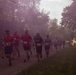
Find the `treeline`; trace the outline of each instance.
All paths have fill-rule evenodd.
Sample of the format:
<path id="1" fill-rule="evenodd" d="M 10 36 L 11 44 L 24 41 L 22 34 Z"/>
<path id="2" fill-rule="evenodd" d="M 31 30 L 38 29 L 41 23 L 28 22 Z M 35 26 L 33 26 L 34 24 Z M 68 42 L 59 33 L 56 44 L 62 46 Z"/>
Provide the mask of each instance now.
<path id="1" fill-rule="evenodd" d="M 63 16 L 62 19 L 61 26 L 58 25 L 57 20 L 57 19 L 50 20 L 49 17 L 49 12 L 47 12 L 43 9 L 41 12 L 39 7 L 40 5 L 40 0 L 0 0 L 0 42 L 1 44 L 2 35 L 3 35 L 5 30 L 8 29 L 11 31 L 12 34 L 14 31 L 18 31 L 18 32 L 21 36 L 24 32 L 24 30 L 28 29 L 30 34 L 33 36 L 34 36 L 36 32 L 37 32 L 41 33 L 42 37 L 45 37 L 46 34 L 48 34 L 52 37 L 50 38 L 59 37 L 57 38 L 68 40 L 69 38 L 69 40 L 73 38 L 75 35 L 76 23 L 75 25 L 76 21 L 75 23 L 76 13 L 76 8 L 75 10 L 76 4 L 76 0 L 74 0 L 72 4 L 69 6 L 65 8 L 64 9 L 62 15 Z"/>

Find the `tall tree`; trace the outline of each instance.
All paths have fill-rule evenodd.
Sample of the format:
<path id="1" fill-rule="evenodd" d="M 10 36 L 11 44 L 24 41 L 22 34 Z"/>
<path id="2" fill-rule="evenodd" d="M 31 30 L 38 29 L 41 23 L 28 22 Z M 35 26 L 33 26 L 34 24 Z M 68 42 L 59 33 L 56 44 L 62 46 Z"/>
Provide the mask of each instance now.
<path id="1" fill-rule="evenodd" d="M 57 19 L 54 19 L 50 21 L 49 26 L 49 31 L 48 32 L 49 34 L 52 38 L 57 37 L 58 37 L 58 38 L 63 40 L 63 39 L 67 40 L 71 40 L 71 39 L 73 35 L 72 33 L 74 32 L 68 28 L 60 26 L 59 24 L 58 26 Z"/>
<path id="2" fill-rule="evenodd" d="M 40 0 L 0 0 L 0 37 L 6 29 L 9 29 L 13 32 L 17 30 L 18 32 L 22 34 L 23 30 L 27 29 L 31 32 L 33 32 L 31 34 L 35 35 L 33 33 L 37 32 L 41 32 L 43 34 L 47 31 L 49 19 L 48 13 L 43 10 L 40 12 L 39 3 L 40 5 Z"/>
<path id="3" fill-rule="evenodd" d="M 72 4 L 71 5 L 66 7 L 67 8 L 64 8 L 62 15 L 62 23 L 61 21 L 62 26 L 65 26 L 72 29 L 73 30 L 75 30 L 76 28 L 76 0 L 73 0 Z"/>

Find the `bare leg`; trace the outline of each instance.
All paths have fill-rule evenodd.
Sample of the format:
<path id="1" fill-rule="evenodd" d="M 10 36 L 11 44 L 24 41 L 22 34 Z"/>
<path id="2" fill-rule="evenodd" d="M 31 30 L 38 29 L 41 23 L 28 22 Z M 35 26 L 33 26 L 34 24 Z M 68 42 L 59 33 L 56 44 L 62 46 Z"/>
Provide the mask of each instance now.
<path id="1" fill-rule="evenodd" d="M 18 47 L 16 50 L 18 54 L 18 57 L 20 57 L 20 53 Z"/>

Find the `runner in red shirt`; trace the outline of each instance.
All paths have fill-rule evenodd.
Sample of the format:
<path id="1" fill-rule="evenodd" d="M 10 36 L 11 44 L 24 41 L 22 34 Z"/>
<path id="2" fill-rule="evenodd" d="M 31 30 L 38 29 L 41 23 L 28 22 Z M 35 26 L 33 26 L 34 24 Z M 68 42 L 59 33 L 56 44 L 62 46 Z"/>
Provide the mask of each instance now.
<path id="1" fill-rule="evenodd" d="M 28 33 L 28 30 L 25 30 L 25 33 L 21 38 L 23 45 L 23 47 L 26 53 L 26 57 L 29 61 L 30 58 L 29 51 L 31 47 L 31 42 L 32 38 L 31 37 Z M 26 62 L 26 59 L 24 59 L 24 62 Z"/>
<path id="2" fill-rule="evenodd" d="M 5 33 L 3 40 L 4 44 L 5 54 L 8 59 L 9 63 L 9 67 L 10 66 L 12 65 L 11 60 L 12 60 L 11 56 L 13 48 L 13 43 L 12 45 L 13 41 L 13 37 L 10 35 L 10 31 L 8 30 L 6 30 Z"/>
<path id="3" fill-rule="evenodd" d="M 16 31 L 13 36 L 14 41 L 13 42 L 14 48 L 17 52 L 19 58 L 20 57 L 19 46 L 20 37 L 17 33 Z"/>

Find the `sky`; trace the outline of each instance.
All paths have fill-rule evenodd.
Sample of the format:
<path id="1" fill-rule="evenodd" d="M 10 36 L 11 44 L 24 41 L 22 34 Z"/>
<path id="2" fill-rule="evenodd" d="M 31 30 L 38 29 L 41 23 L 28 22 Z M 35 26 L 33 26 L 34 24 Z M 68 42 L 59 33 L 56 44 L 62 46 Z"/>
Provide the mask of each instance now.
<path id="1" fill-rule="evenodd" d="M 70 5 L 72 2 L 72 0 L 41 0 L 40 9 L 43 9 L 44 7 L 44 10 L 48 11 L 46 12 L 50 11 L 50 14 L 49 15 L 51 19 L 57 18 L 58 19 L 58 23 L 62 22 L 61 21 L 61 17 L 62 19 L 61 13 L 63 12 L 63 8 L 65 8 L 65 7 Z"/>

